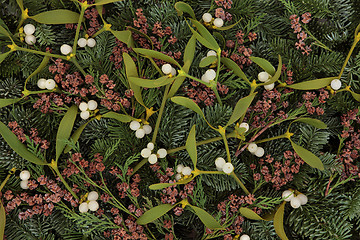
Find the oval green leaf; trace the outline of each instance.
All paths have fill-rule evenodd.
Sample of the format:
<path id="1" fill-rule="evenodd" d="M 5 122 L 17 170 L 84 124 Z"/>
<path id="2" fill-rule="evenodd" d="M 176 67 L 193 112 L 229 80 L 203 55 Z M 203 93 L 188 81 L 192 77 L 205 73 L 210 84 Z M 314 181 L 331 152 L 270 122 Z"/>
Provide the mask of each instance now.
<path id="1" fill-rule="evenodd" d="M 12 52 L 10 51 L 7 52 L 2 54 L 0 54 L 0 63 L 4 61 L 7 56 Z"/>
<path id="2" fill-rule="evenodd" d="M 179 96 L 175 96 L 177 97 L 172 97 L 171 100 L 172 101 L 177 104 L 181 105 L 190 109 L 197 113 L 205 119 L 204 113 L 202 111 L 198 105 L 192 100 L 188 98 Z"/>
<path id="3" fill-rule="evenodd" d="M 176 65 L 180 68 L 182 67 L 179 64 L 179 63 L 169 56 L 166 55 L 160 52 L 152 50 L 140 48 L 134 48 L 133 50 L 138 53 L 147 57 L 149 57 L 162 60 L 169 63 Z"/>
<path id="4" fill-rule="evenodd" d="M 257 57 L 249 57 L 250 59 L 258 65 L 264 70 L 272 76 L 276 75 L 275 74 L 275 69 L 270 62 L 265 59 Z"/>
<path id="5" fill-rule="evenodd" d="M 242 117 L 246 112 L 254 98 L 256 94 L 257 93 L 252 93 L 252 94 L 246 97 L 240 99 L 237 103 L 229 120 L 226 126 L 228 126 L 232 124 Z"/>
<path id="6" fill-rule="evenodd" d="M 37 74 L 46 67 L 49 61 L 50 57 L 46 56 L 45 56 L 37 69 L 32 73 L 28 76 L 25 82 L 26 84 L 29 79 Z"/>
<path id="7" fill-rule="evenodd" d="M 59 10 L 54 10 L 40 13 L 34 16 L 28 17 L 40 23 L 47 24 L 63 24 L 78 23 L 78 22 L 80 15 L 77 13 L 69 10 L 63 9 L 57 9 Z"/>
<path id="8" fill-rule="evenodd" d="M 0 122 L 0 134 L 12 149 L 19 155 L 23 158 L 35 164 L 40 165 L 47 165 L 47 162 L 42 160 L 38 158 L 33 154 L 27 150 L 26 146 L 19 141 L 17 137 L 4 123 Z"/>
<path id="9" fill-rule="evenodd" d="M 146 79 L 134 77 L 128 77 L 129 81 L 139 86 L 149 88 L 155 88 L 159 87 L 164 86 L 173 82 L 176 79 L 173 77 L 169 78 L 169 76 L 163 76 L 159 78 L 154 80 L 152 80 Z"/>
<path id="10" fill-rule="evenodd" d="M 60 123 L 59 126 L 57 133 L 56 140 L 56 161 L 58 160 L 66 145 L 66 142 L 70 137 L 77 114 L 77 108 L 79 108 L 75 105 L 72 105 L 65 114 Z"/>
<path id="11" fill-rule="evenodd" d="M 320 129 L 326 129 L 327 127 L 327 125 L 323 122 L 317 119 L 307 118 L 301 118 L 297 119 L 293 122 L 302 122 L 313 126 Z"/>
<path id="12" fill-rule="evenodd" d="M 221 229 L 222 227 L 219 222 L 215 220 L 215 218 L 204 210 L 195 206 L 190 205 L 186 205 L 193 209 L 195 213 L 200 219 L 204 224 L 207 227 L 211 229 Z"/>
<path id="13" fill-rule="evenodd" d="M 135 118 L 133 118 L 130 116 L 129 115 L 121 114 L 113 112 L 109 112 L 101 116 L 104 118 L 110 118 L 115 119 L 122 122 L 126 123 L 130 122 Z"/>
<path id="14" fill-rule="evenodd" d="M 103 5 L 115 2 L 123 1 L 121 0 L 95 0 L 95 3 L 91 5 Z"/>
<path id="15" fill-rule="evenodd" d="M 0 108 L 13 104 L 21 100 L 23 98 L 18 98 L 14 99 L 0 99 Z"/>
<path id="16" fill-rule="evenodd" d="M 210 56 L 206 57 L 200 61 L 199 67 L 203 68 L 208 66 L 214 63 L 216 63 L 217 59 L 217 56 Z"/>
<path id="17" fill-rule="evenodd" d="M 350 90 L 349 90 L 355 100 L 360 102 L 360 94 L 354 92 Z"/>
<path id="18" fill-rule="evenodd" d="M 216 51 L 217 50 L 215 46 L 214 46 L 208 41 L 197 32 L 187 23 L 189 27 L 193 34 L 200 43 L 204 46 L 208 48 Z"/>
<path id="19" fill-rule="evenodd" d="M 1 237 L 1 240 L 4 235 L 5 228 L 6 222 L 6 216 L 4 207 L 0 199 L 0 239 Z"/>
<path id="20" fill-rule="evenodd" d="M 118 31 L 110 30 L 113 35 L 120 41 L 126 43 L 128 47 L 134 48 L 134 42 L 131 31 L 127 30 L 122 31 Z"/>
<path id="21" fill-rule="evenodd" d="M 6 36 L 11 39 L 12 39 L 9 32 L 2 26 L 0 24 L 0 33 Z M 2 23 L 3 21 L 0 19 L 0 20 Z M 5 24 L 4 22 L 4 26 L 8 27 L 5 25 Z"/>
<path id="22" fill-rule="evenodd" d="M 299 156 L 301 158 L 309 165 L 314 168 L 316 168 L 320 170 L 324 170 L 324 166 L 320 159 L 315 155 L 311 152 L 304 148 L 296 144 L 292 141 L 290 140 L 292 146 L 295 151 Z"/>
<path id="23" fill-rule="evenodd" d="M 174 183 L 163 183 L 153 184 L 149 186 L 149 189 L 154 190 L 159 190 L 170 186 L 177 185 L 181 185 L 186 184 L 188 183 L 194 179 L 194 176 L 184 179 L 182 179 Z"/>
<path id="24" fill-rule="evenodd" d="M 228 30 L 232 28 L 238 24 L 242 19 L 239 20 L 235 23 L 231 25 L 221 27 L 217 27 L 216 30 L 225 31 L 223 30 Z"/>
<path id="25" fill-rule="evenodd" d="M 184 62 L 183 70 L 184 70 L 187 74 L 189 70 L 194 58 L 195 52 L 196 42 L 196 38 L 194 34 L 193 34 L 191 38 L 189 40 L 185 48 L 183 60 Z"/>
<path id="26" fill-rule="evenodd" d="M 219 41 L 220 41 L 220 43 L 221 49 L 225 48 L 226 44 L 226 42 L 224 36 L 218 32 L 213 32 L 213 36 Z"/>
<path id="27" fill-rule="evenodd" d="M 250 84 L 249 80 L 248 79 L 244 73 L 238 65 L 232 60 L 231 59 L 222 57 L 221 60 L 222 63 L 228 68 L 233 71 L 234 74 L 244 80 L 248 83 Z"/>
<path id="28" fill-rule="evenodd" d="M 194 168 L 196 169 L 197 161 L 197 155 L 196 144 L 195 131 L 196 125 L 193 125 L 193 126 L 190 131 L 188 137 L 186 141 L 186 145 L 185 146 L 188 153 L 193 163 Z"/>
<path id="29" fill-rule="evenodd" d="M 201 36 L 207 40 L 213 47 L 216 52 L 219 48 L 219 46 L 217 42 L 210 32 L 209 32 L 205 26 L 196 20 L 192 19 L 189 20 L 192 22 L 192 23 L 197 29 Z"/>
<path id="30" fill-rule="evenodd" d="M 186 13 L 188 13 L 193 19 L 197 19 L 196 18 L 195 14 L 192 8 L 189 4 L 182 2 L 178 2 L 175 4 L 175 8 L 179 16 L 182 16 L 184 11 Z"/>
<path id="31" fill-rule="evenodd" d="M 284 209 L 286 202 L 284 201 L 280 206 L 276 212 L 274 216 L 274 225 L 275 231 L 279 237 L 283 240 L 288 240 L 288 239 L 285 233 L 283 224 L 284 214 Z"/>
<path id="32" fill-rule="evenodd" d="M 289 85 L 286 86 L 289 88 L 300 90 L 314 90 L 322 88 L 328 86 L 331 82 L 333 80 L 337 78 L 338 77 L 330 77 L 328 78 L 324 78 L 313 80 L 303 82 Z"/>
<path id="33" fill-rule="evenodd" d="M 163 204 L 152 208 L 147 211 L 141 216 L 137 219 L 136 223 L 140 225 L 144 225 L 152 222 L 158 218 L 162 216 L 172 209 L 176 206 L 176 204 L 174 205 L 167 204 Z"/>
<path id="34" fill-rule="evenodd" d="M 96 118 L 92 118 L 92 119 L 82 125 L 75 131 L 71 137 L 71 138 L 75 144 L 77 142 L 81 135 L 81 134 L 85 128 L 88 124 L 89 123 L 95 119 Z M 64 153 L 67 153 L 72 149 L 71 146 L 67 145 L 64 150 Z"/>
<path id="35" fill-rule="evenodd" d="M 248 208 L 242 207 L 240 207 L 240 211 L 239 209 L 241 215 L 249 219 L 254 220 L 265 220 L 252 210 Z"/>

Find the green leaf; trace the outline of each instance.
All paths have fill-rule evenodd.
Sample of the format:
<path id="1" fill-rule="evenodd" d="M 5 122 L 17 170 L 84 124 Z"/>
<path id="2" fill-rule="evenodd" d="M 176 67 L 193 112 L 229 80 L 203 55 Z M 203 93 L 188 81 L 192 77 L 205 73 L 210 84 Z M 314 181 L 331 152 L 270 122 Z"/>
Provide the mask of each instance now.
<path id="1" fill-rule="evenodd" d="M 61 24 L 78 23 L 78 22 L 80 15 L 77 13 L 69 10 L 63 9 L 57 9 L 59 10 L 54 10 L 40 13 L 34 16 L 28 17 L 40 23 L 47 24 Z"/>
<path id="2" fill-rule="evenodd" d="M 11 53 L 11 51 L 7 51 L 9 52 L 6 52 L 2 54 L 0 54 L 0 63 L 4 61 L 7 56 Z"/>
<path id="3" fill-rule="evenodd" d="M 193 61 L 195 53 L 196 42 L 196 38 L 195 35 L 192 35 L 192 36 L 189 40 L 185 48 L 183 60 L 184 62 L 183 70 L 187 73 L 188 73 L 191 65 Z"/>
<path id="4" fill-rule="evenodd" d="M 217 56 L 209 56 L 207 57 L 206 57 L 200 61 L 199 67 L 203 68 L 208 66 L 212 64 L 217 61 Z"/>
<path id="5" fill-rule="evenodd" d="M 258 65 L 264 70 L 272 76 L 276 75 L 275 74 L 275 69 L 270 62 L 265 59 L 257 57 L 249 57 L 250 59 Z"/>
<path id="6" fill-rule="evenodd" d="M 24 11 L 23 0 L 16 0 L 17 3 L 22 11 Z"/>
<path id="7" fill-rule="evenodd" d="M 140 225 L 144 225 L 152 222 L 158 218 L 162 216 L 172 209 L 176 206 L 176 204 L 172 205 L 168 204 L 163 204 L 152 208 L 147 211 L 141 216 L 137 219 L 136 223 Z"/>
<path id="8" fill-rule="evenodd" d="M 154 46 L 152 41 L 150 37 L 146 34 L 140 31 L 139 30 L 129 26 L 127 26 L 127 29 L 140 35 L 146 38 L 151 46 L 151 49 L 154 49 Z"/>
<path id="9" fill-rule="evenodd" d="M 292 146 L 295 151 L 299 156 L 301 158 L 309 165 L 314 168 L 316 168 L 320 170 L 324 170 L 324 166 L 320 159 L 315 155 L 311 152 L 300 146 L 296 144 L 292 141 L 290 140 Z"/>
<path id="10" fill-rule="evenodd" d="M 175 4 L 175 8 L 179 16 L 182 16 L 184 11 L 186 13 L 188 13 L 193 19 L 197 19 L 196 18 L 195 14 L 192 8 L 189 4 L 182 2 L 178 2 Z"/>
<path id="11" fill-rule="evenodd" d="M 248 82 L 249 84 L 249 81 L 245 74 L 244 73 L 238 65 L 232 60 L 228 58 L 221 57 L 221 62 L 228 68 L 233 71 L 234 74 L 244 80 Z"/>
<path id="12" fill-rule="evenodd" d="M 197 162 L 197 155 L 196 144 L 195 131 L 196 125 L 193 125 L 193 126 L 190 131 L 188 137 L 186 141 L 186 149 L 193 163 L 194 168 L 196 168 Z"/>
<path id="13" fill-rule="evenodd" d="M 167 97 L 170 98 L 175 95 L 178 89 L 179 89 L 186 78 L 185 76 L 177 76 L 173 84 L 172 85 Z"/>
<path id="14" fill-rule="evenodd" d="M 153 184 L 149 186 L 149 189 L 154 190 L 159 190 L 170 186 L 177 185 L 181 185 L 186 184 L 193 180 L 194 179 L 194 175 L 193 177 L 190 177 L 185 179 L 181 179 L 178 181 L 174 183 L 163 183 Z"/>
<path id="15" fill-rule="evenodd" d="M 4 207 L 0 199 L 0 238 L 2 239 L 4 236 L 5 227 L 6 223 L 6 216 Z"/>
<path id="16" fill-rule="evenodd" d="M 293 122 L 302 122 L 313 126 L 320 129 L 326 129 L 327 127 L 327 125 L 323 122 L 321 120 L 309 118 L 301 118 L 297 119 Z"/>
<path id="17" fill-rule="evenodd" d="M 121 0 L 95 0 L 95 3 L 91 5 L 103 5 L 115 2 L 123 1 Z"/>
<path id="18" fill-rule="evenodd" d="M 194 210 L 195 213 L 200 219 L 204 224 L 207 227 L 211 229 L 221 229 L 222 227 L 219 222 L 215 220 L 215 218 L 204 210 L 195 206 L 190 205 L 186 205 L 190 207 Z"/>
<path id="19" fill-rule="evenodd" d="M 254 220 L 265 220 L 252 210 L 248 208 L 242 207 L 240 207 L 240 211 L 239 209 L 241 215 L 249 219 Z"/>
<path id="20" fill-rule="evenodd" d="M 66 142 L 70 137 L 77 114 L 77 108 L 78 108 L 75 104 L 68 109 L 68 110 L 61 121 L 57 132 L 56 141 L 56 161 L 58 160 L 66 145 Z"/>
<path id="21" fill-rule="evenodd" d="M 42 160 L 38 158 L 33 154 L 27 150 L 26 146 L 19 141 L 17 137 L 4 123 L 0 122 L 0 134 L 12 149 L 19 155 L 23 158 L 35 164 L 40 165 L 47 165 L 47 162 Z"/>
<path id="22" fill-rule="evenodd" d="M 246 97 L 240 99 L 237 103 L 229 120 L 226 126 L 228 126 L 235 122 L 239 119 L 245 114 L 247 110 L 254 98 L 256 94 L 257 93 L 252 93 L 252 94 Z"/>
<path id="23" fill-rule="evenodd" d="M 274 225 L 275 231 L 279 237 L 283 240 L 288 240 L 288 239 L 285 233 L 283 224 L 284 214 L 284 209 L 286 202 L 284 201 L 280 206 L 276 212 L 274 218 Z"/>
<path id="24" fill-rule="evenodd" d="M 349 90 L 355 100 L 360 102 L 360 94 L 354 92 L 350 90 Z"/>
<path id="25" fill-rule="evenodd" d="M 46 67 L 49 61 L 50 57 L 46 56 L 44 56 L 44 57 L 38 68 L 32 73 L 27 77 L 26 82 L 32 77 L 39 73 L 42 70 Z"/>
<path id="26" fill-rule="evenodd" d="M 18 98 L 14 99 L 0 99 L 0 108 L 13 104 L 21 100 L 23 98 Z"/>
<path id="27" fill-rule="evenodd" d="M 232 28 L 238 24 L 242 19 L 239 20 L 235 23 L 231 25 L 220 27 L 216 27 L 216 30 L 222 30 L 220 31 L 228 30 Z"/>
<path id="28" fill-rule="evenodd" d="M 181 105 L 190 109 L 197 113 L 205 119 L 205 117 L 202 111 L 198 105 L 192 100 L 188 98 L 179 96 L 175 96 L 177 97 L 172 97 L 171 100 L 172 101 L 177 104 Z"/>
<path id="29" fill-rule="evenodd" d="M 160 52 L 152 50 L 140 48 L 134 48 L 133 50 L 138 53 L 143 55 L 149 57 L 162 60 L 166 62 L 171 63 L 178 66 L 180 68 L 182 67 L 179 64 L 179 63 L 169 56 L 166 55 Z"/>
<path id="30" fill-rule="evenodd" d="M 279 79 L 281 75 L 282 65 L 282 60 L 280 54 L 278 57 L 279 61 L 277 70 L 273 76 L 272 76 L 268 82 L 260 84 L 262 85 L 266 85 L 271 84 L 275 82 Z"/>
<path id="31" fill-rule="evenodd" d="M 131 77 L 127 78 L 130 79 L 128 80 L 139 86 L 149 88 L 155 88 L 163 86 L 169 84 L 173 82 L 175 78 L 173 77 L 169 78 L 169 76 L 163 76 L 159 78 L 154 80 L 144 79 L 143 78 Z"/>
<path id="32" fill-rule="evenodd" d="M 213 32 L 213 36 L 218 40 L 220 41 L 221 49 L 225 48 L 226 44 L 226 43 L 225 39 L 223 35 L 216 31 L 217 32 Z"/>
<path id="33" fill-rule="evenodd" d="M 189 27 L 193 34 L 200 43 L 204 46 L 208 48 L 216 51 L 217 49 L 208 41 L 197 32 L 187 23 Z"/>
<path id="34" fill-rule="evenodd" d="M 322 88 L 328 86 L 331 82 L 333 80 L 337 78 L 338 77 L 331 77 L 327 78 L 324 78 L 313 80 L 303 82 L 289 85 L 286 86 L 289 88 L 301 90 L 314 90 Z"/>
<path id="35" fill-rule="evenodd" d="M 80 137 L 83 131 L 88 124 L 89 123 L 95 119 L 96 118 L 92 118 L 92 119 L 82 125 L 75 131 L 71 137 L 71 139 L 72 139 L 74 143 L 76 143 Z M 64 150 L 64 153 L 67 153 L 72 149 L 70 145 L 67 145 Z"/>
<path id="36" fill-rule="evenodd" d="M 214 50 L 217 51 L 220 49 L 220 48 L 217 42 L 210 32 L 207 30 L 205 26 L 196 20 L 192 19 L 189 20 L 192 22 L 192 23 L 197 29 L 201 36 L 207 40 L 213 47 Z"/>
<path id="37" fill-rule="evenodd" d="M 126 43 L 128 47 L 134 48 L 134 42 L 131 31 L 127 30 L 121 31 L 110 30 L 113 35 L 120 41 Z"/>
<path id="38" fill-rule="evenodd" d="M 9 32 L 2 26 L 0 24 L 0 33 L 6 36 L 11 39 L 12 39 Z M 5 23 L 4 24 L 6 27 Z"/>
<path id="39" fill-rule="evenodd" d="M 126 123 L 130 122 L 135 118 L 133 118 L 130 116 L 129 115 L 121 114 L 113 112 L 109 112 L 101 116 L 104 118 L 110 118 L 115 119 L 122 122 Z"/>

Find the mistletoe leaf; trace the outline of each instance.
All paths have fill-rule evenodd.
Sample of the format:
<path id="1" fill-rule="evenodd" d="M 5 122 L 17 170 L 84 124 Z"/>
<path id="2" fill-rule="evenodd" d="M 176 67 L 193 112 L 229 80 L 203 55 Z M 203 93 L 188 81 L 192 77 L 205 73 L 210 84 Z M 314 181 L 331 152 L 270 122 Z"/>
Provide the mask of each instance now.
<path id="1" fill-rule="evenodd" d="M 284 209 L 286 202 L 284 201 L 280 206 L 276 212 L 274 216 L 274 225 L 275 231 L 279 237 L 283 240 L 288 240 L 288 239 L 285 233 L 283 224 L 284 214 Z"/>
<path id="2" fill-rule="evenodd" d="M 159 78 L 154 80 L 152 80 L 146 79 L 134 77 L 129 77 L 129 81 L 130 81 L 139 86 L 149 88 L 155 88 L 159 87 L 164 86 L 173 82 L 176 78 L 173 77 L 169 78 L 169 76 L 163 76 Z"/>
<path id="3" fill-rule="evenodd" d="M 327 125 L 323 122 L 321 120 L 309 118 L 301 118 L 297 119 L 293 122 L 302 122 L 313 126 L 320 129 L 326 129 L 327 127 Z"/>
<path id="4" fill-rule="evenodd" d="M 45 24 L 63 24 L 78 23 L 78 22 L 80 15 L 77 13 L 69 10 L 63 9 L 56 9 L 58 10 L 53 10 L 40 13 L 34 16 L 29 17 L 37 22 Z"/>
<path id="5" fill-rule="evenodd" d="M 302 82 L 294 84 L 288 85 L 286 86 L 289 88 L 300 90 L 314 90 L 322 88 L 328 86 L 331 82 L 333 80 L 337 78 L 338 77 L 331 77 L 327 78 L 324 78 L 307 81 Z"/>
<path id="6" fill-rule="evenodd" d="M 66 145 L 66 141 L 70 138 L 71 131 L 72 131 L 77 114 L 77 105 L 72 105 L 65 114 L 60 123 L 59 126 L 57 133 L 56 140 L 56 161 L 58 160 L 60 156 Z"/>
<path id="7" fill-rule="evenodd" d="M 248 96 L 240 99 L 237 103 L 231 116 L 226 126 L 228 126 L 232 124 L 242 117 L 246 112 L 254 98 L 256 94 L 257 93 L 253 93 Z"/>
<path id="8" fill-rule="evenodd" d="M 133 48 L 135 46 L 131 31 L 128 30 L 120 31 L 111 30 L 111 32 L 118 40 L 127 44 L 127 46 Z"/>
<path id="9" fill-rule="evenodd" d="M 250 59 L 258 65 L 265 71 L 272 76 L 276 75 L 275 74 L 275 69 L 271 63 L 265 59 L 257 57 L 249 57 Z"/>
<path id="10" fill-rule="evenodd" d="M 181 68 L 181 67 L 179 64 L 179 63 L 169 56 L 166 55 L 160 52 L 148 49 L 138 48 L 134 48 L 133 50 L 138 53 L 147 57 L 149 57 L 162 60 L 169 63 L 173 64 Z"/>
<path id="11" fill-rule="evenodd" d="M 214 229 L 222 229 L 222 227 L 220 224 L 214 217 L 204 210 L 195 206 L 190 205 L 186 205 L 190 207 L 194 210 L 194 211 L 196 215 L 197 215 L 207 228 Z"/>
<path id="12" fill-rule="evenodd" d="M 250 82 L 249 81 L 245 74 L 237 64 L 232 60 L 228 58 L 221 57 L 221 62 L 228 68 L 233 71 L 234 74 L 244 80 L 248 82 Z"/>
<path id="13" fill-rule="evenodd" d="M 186 149 L 193 163 L 194 168 L 196 168 L 197 162 L 197 158 L 196 141 L 195 134 L 196 130 L 195 129 L 196 125 L 193 125 L 193 126 L 190 131 L 188 137 L 186 141 Z"/>
<path id="14" fill-rule="evenodd" d="M 299 156 L 301 158 L 309 165 L 314 168 L 316 168 L 320 170 L 324 170 L 324 166 L 320 159 L 315 155 L 311 152 L 304 148 L 296 144 L 292 141 L 290 140 L 292 146 L 295 151 Z"/>
<path id="15" fill-rule="evenodd" d="M 210 56 L 206 57 L 200 61 L 199 67 L 203 68 L 208 66 L 215 62 L 216 62 L 217 58 L 216 56 Z"/>
<path id="16" fill-rule="evenodd" d="M 140 225 L 144 225 L 152 222 L 158 218 L 162 216 L 175 207 L 176 205 L 167 204 L 163 204 L 152 208 L 147 211 L 141 216 L 137 219 L 136 223 Z"/>
<path id="17" fill-rule="evenodd" d="M 14 99 L 0 99 L 0 108 L 13 104 L 21 100 L 23 98 L 18 98 Z"/>
<path id="18" fill-rule="evenodd" d="M 197 19 L 196 18 L 195 14 L 192 8 L 189 4 L 182 2 L 178 2 L 175 4 L 175 8 L 179 16 L 182 16 L 184 12 L 189 14 L 193 19 Z"/>

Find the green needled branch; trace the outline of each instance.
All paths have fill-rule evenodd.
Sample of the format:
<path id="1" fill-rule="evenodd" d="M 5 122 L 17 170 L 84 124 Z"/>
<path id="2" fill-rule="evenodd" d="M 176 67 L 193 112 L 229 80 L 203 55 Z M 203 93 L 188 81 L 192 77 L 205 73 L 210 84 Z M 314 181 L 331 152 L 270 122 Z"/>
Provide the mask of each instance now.
<path id="1" fill-rule="evenodd" d="M 237 176 L 234 172 L 233 172 L 229 175 L 233 177 L 243 190 L 248 196 L 250 193 L 245 186 Z"/>

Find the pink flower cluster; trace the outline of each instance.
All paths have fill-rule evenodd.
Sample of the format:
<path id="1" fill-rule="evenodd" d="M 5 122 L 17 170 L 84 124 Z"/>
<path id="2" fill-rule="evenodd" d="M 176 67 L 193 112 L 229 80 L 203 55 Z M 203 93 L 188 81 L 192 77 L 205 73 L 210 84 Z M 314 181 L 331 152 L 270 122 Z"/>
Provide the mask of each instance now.
<path id="1" fill-rule="evenodd" d="M 302 95 L 302 97 L 305 101 L 304 103 L 300 103 L 299 102 L 298 107 L 301 107 L 303 104 L 306 108 L 308 113 L 312 115 L 316 113 L 318 115 L 323 115 L 325 111 L 324 110 L 323 108 L 319 106 L 315 108 L 313 105 L 313 101 L 316 99 L 317 99 L 319 103 L 325 103 L 327 98 L 329 98 L 329 94 L 327 90 L 323 89 L 320 89 L 319 92 L 320 92 L 319 95 L 314 92 L 310 92 L 308 91 Z"/>
<path id="2" fill-rule="evenodd" d="M 225 12 L 224 8 L 225 9 L 231 9 L 232 1 L 233 0 L 216 0 L 215 2 L 218 7 L 219 5 L 219 8 L 215 9 L 215 17 L 220 18 L 224 20 L 230 21 L 232 20 L 232 16 L 229 12 Z"/>
<path id="3" fill-rule="evenodd" d="M 199 104 L 203 102 L 206 106 L 212 106 L 216 97 L 214 92 L 213 92 L 211 88 L 205 87 L 207 86 L 203 84 L 196 81 L 190 81 L 191 87 L 185 86 L 183 89 L 187 96 L 192 99 L 195 103 Z M 223 95 L 225 95 L 229 92 L 227 86 L 217 83 L 217 88 L 219 92 Z"/>
<path id="4" fill-rule="evenodd" d="M 38 136 L 38 132 L 36 128 L 31 128 L 30 135 L 28 136 L 30 140 L 34 142 L 35 145 L 40 145 L 40 148 L 44 150 L 49 148 L 50 144 L 47 140 L 43 140 Z M 15 121 L 11 122 L 9 122 L 8 125 L 12 131 L 22 143 L 26 142 L 27 136 L 25 133 L 23 128 L 19 127 L 17 122 Z"/>
<path id="5" fill-rule="evenodd" d="M 306 32 L 302 30 L 302 28 L 300 22 L 300 16 L 299 18 L 296 14 L 290 16 L 291 24 L 291 28 L 295 29 L 294 30 L 294 33 L 297 33 L 297 37 L 299 40 L 299 42 L 295 43 L 296 48 L 302 50 L 303 52 L 301 53 L 309 55 L 312 50 L 310 44 L 308 47 L 305 43 L 306 38 L 308 37 Z M 311 13 L 307 12 L 307 13 L 302 14 L 302 22 L 305 24 L 309 23 L 311 19 Z"/>

